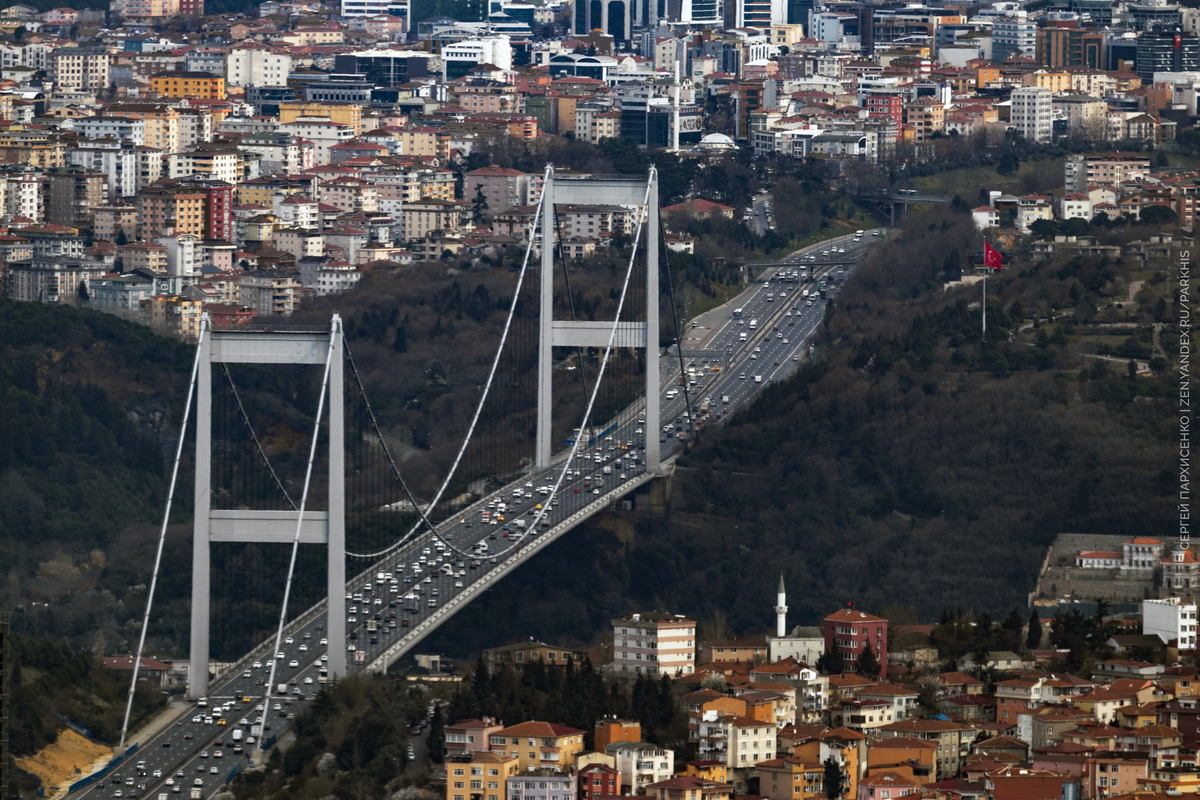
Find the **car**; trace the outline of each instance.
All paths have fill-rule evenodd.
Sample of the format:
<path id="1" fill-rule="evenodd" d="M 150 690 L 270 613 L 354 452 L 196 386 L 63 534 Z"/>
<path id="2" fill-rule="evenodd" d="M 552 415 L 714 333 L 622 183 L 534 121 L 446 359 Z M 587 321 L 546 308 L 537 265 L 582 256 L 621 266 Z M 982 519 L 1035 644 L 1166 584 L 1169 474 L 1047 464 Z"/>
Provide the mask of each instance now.
<path id="1" fill-rule="evenodd" d="M 208 751 L 204 749 L 199 755 L 200 758 L 208 758 Z"/>
<path id="2" fill-rule="evenodd" d="M 223 752 L 220 750 L 215 750 L 213 753 L 213 757 L 216 758 L 220 758 L 223 756 Z"/>
<path id="3" fill-rule="evenodd" d="M 746 379 L 746 373 L 742 372 L 744 373 L 740 373 L 739 378 L 740 379 Z"/>
<path id="4" fill-rule="evenodd" d="M 165 785 L 170 786 L 174 785 L 175 783 L 174 779 L 172 778 L 167 778 L 164 783 Z"/>
<path id="5" fill-rule="evenodd" d="M 162 777 L 162 773 L 161 769 L 155 769 L 152 774 L 154 778 L 160 778 Z"/>
<path id="6" fill-rule="evenodd" d="M 130 777 L 126 779 L 125 784 L 129 786 L 133 786 L 135 782 L 134 777 Z"/>
<path id="7" fill-rule="evenodd" d="M 294 643 L 294 639 L 290 636 L 285 638 L 285 643 L 290 645 Z M 282 654 L 280 654 L 280 657 L 282 657 Z"/>
<path id="8" fill-rule="evenodd" d="M 218 774 L 219 771 L 217 766 L 213 766 L 209 769 L 210 774 Z"/>
<path id="9" fill-rule="evenodd" d="M 289 662 L 289 668 L 295 668 L 299 667 L 299 661 L 294 659 Z"/>
<path id="10" fill-rule="evenodd" d="M 123 797 L 123 792 L 119 789 L 113 793 L 113 797 L 115 798 L 119 798 Z"/>
<path id="11" fill-rule="evenodd" d="M 192 719 L 193 724 L 194 723 L 202 723 L 203 721 L 203 716 L 201 715 L 195 715 Z"/>
<path id="12" fill-rule="evenodd" d="M 323 646 L 327 646 L 328 642 L 327 638 L 321 638 L 319 641 L 319 645 Z"/>
<path id="13" fill-rule="evenodd" d="M 305 685 L 310 685 L 314 682 L 311 676 L 307 676 L 304 680 Z"/>
<path id="14" fill-rule="evenodd" d="M 181 791 L 181 785 L 177 784 L 171 788 L 172 793 L 180 793 Z"/>
<path id="15" fill-rule="evenodd" d="M 281 651 L 277 653 L 276 658 L 278 659 L 282 659 L 286 658 L 286 656 L 284 652 Z"/>
<path id="16" fill-rule="evenodd" d="M 799 355 L 797 354 L 795 355 L 793 355 L 792 359 L 794 362 L 798 362 L 799 360 Z"/>
<path id="17" fill-rule="evenodd" d="M 203 785 L 203 780 L 200 778 L 196 778 L 194 781 L 193 786 L 198 787 L 202 787 Z"/>

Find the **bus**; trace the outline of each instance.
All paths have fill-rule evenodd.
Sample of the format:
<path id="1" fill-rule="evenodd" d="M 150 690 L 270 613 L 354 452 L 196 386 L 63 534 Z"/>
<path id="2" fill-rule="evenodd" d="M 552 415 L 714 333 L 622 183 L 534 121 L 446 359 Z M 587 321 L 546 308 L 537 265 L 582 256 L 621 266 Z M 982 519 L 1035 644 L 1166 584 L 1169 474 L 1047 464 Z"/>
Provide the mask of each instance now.
<path id="1" fill-rule="evenodd" d="M 743 310 L 742 308 L 736 308 L 733 313 L 733 319 L 742 319 Z"/>

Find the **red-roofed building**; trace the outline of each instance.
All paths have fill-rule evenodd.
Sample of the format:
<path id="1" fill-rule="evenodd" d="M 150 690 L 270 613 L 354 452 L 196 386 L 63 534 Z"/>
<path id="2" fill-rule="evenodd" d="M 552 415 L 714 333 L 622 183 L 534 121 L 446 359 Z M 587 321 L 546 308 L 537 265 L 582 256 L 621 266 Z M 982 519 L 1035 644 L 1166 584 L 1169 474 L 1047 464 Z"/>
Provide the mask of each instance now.
<path id="1" fill-rule="evenodd" d="M 872 650 L 879 667 L 879 678 L 886 681 L 888 664 L 887 651 L 887 620 L 850 608 L 837 611 L 824 619 L 825 649 L 826 653 L 841 659 L 841 671 L 854 674 L 859 671 L 859 662 L 868 645 Z"/>
<path id="2" fill-rule="evenodd" d="M 163 685 L 168 682 L 168 677 L 173 665 L 143 656 L 139 663 L 138 674 L 139 680 L 146 680 L 152 683 Z M 104 657 L 103 662 L 105 668 L 123 672 L 133 672 L 135 660 L 133 656 L 124 657 Z"/>
<path id="3" fill-rule="evenodd" d="M 506 728 L 489 736 L 489 747 L 492 752 L 507 753 L 512 757 L 518 759 L 520 772 L 527 772 L 539 769 L 548 769 L 559 772 L 574 768 L 575 757 L 583 751 L 584 731 L 552 723 L 530 721 Z"/>
<path id="4" fill-rule="evenodd" d="M 646 787 L 646 796 L 658 800 L 732 800 L 734 790 L 731 784 L 718 782 L 698 777 L 684 775 L 651 784 Z"/>
<path id="5" fill-rule="evenodd" d="M 689 218 L 706 219 L 712 216 L 722 216 L 728 219 L 733 219 L 733 208 L 700 198 L 695 198 L 676 205 L 668 206 L 661 209 L 664 214 L 668 214 L 680 212 L 687 214 Z"/>

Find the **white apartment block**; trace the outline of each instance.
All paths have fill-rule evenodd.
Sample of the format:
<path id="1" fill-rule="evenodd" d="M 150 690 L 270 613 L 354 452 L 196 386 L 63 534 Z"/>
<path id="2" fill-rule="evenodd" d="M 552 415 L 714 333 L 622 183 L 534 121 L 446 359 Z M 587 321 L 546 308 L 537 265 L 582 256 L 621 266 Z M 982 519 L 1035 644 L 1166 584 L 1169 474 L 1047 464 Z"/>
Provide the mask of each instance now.
<path id="1" fill-rule="evenodd" d="M 762 761 L 772 760 L 775 756 L 775 751 L 777 728 L 775 724 L 746 717 L 735 716 L 723 718 L 721 726 L 725 739 L 728 744 L 726 766 L 731 769 L 741 769 L 752 768 Z"/>
<path id="2" fill-rule="evenodd" d="M 1177 640 L 1179 651 L 1196 649 L 1197 633 L 1197 605 L 1193 603 L 1186 603 L 1176 596 L 1160 599 L 1143 600 L 1143 634 L 1156 635 L 1165 642 Z"/>
<path id="3" fill-rule="evenodd" d="M 674 773 L 674 752 L 652 743 L 642 742 L 615 742 L 605 747 L 605 753 L 615 759 L 616 768 L 620 774 L 622 787 L 628 787 L 631 794 L 646 794 L 646 786 L 672 778 Z"/>
<path id="4" fill-rule="evenodd" d="M 248 86 L 285 86 L 292 69 L 292 57 L 285 53 L 275 53 L 263 46 L 253 45 L 236 47 L 226 56 L 226 83 L 227 87 Z"/>
<path id="5" fill-rule="evenodd" d="M 1048 89 L 1037 87 L 1026 87 L 1012 91 L 1011 101 L 1010 125 L 1031 142 L 1049 143 L 1051 138 L 1053 117 L 1052 102 L 1052 93 Z"/>
<path id="6" fill-rule="evenodd" d="M 120 117 L 97 116 L 74 120 L 74 130 L 87 139 L 98 139 L 109 138 L 126 141 L 139 146 L 145 144 L 145 124 L 143 120 Z"/>
<path id="7" fill-rule="evenodd" d="M 661 612 L 633 613 L 612 621 L 614 633 L 614 671 L 619 674 L 637 674 L 664 675 L 691 674 L 695 667 L 695 632 L 696 622 L 681 615 L 673 615 Z"/>
<path id="8" fill-rule="evenodd" d="M 354 130 L 348 125 L 332 122 L 327 119 L 301 117 L 293 122 L 279 125 L 277 131 L 290 134 L 312 142 L 314 146 L 314 166 L 326 166 L 330 164 L 330 147 L 354 139 Z"/>
<path id="9" fill-rule="evenodd" d="M 98 48 L 64 47 L 54 51 L 50 58 L 50 76 L 57 90 L 70 89 L 94 90 L 107 88 L 109 83 L 110 56 L 107 51 Z"/>

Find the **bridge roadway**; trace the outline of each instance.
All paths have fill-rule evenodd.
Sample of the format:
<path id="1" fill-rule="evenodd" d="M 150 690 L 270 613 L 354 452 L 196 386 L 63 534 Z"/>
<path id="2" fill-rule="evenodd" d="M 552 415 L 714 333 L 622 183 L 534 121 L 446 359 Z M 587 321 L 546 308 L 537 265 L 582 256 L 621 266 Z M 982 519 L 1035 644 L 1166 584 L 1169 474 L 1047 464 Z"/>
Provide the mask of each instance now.
<path id="1" fill-rule="evenodd" d="M 641 402 L 622 412 L 609 439 L 580 450 L 540 532 L 529 530 L 538 506 L 548 499 L 536 489 L 554 483 L 564 466 L 568 450 L 557 454 L 553 468 L 520 478 L 438 526 L 437 539 L 424 533 L 347 582 L 349 647 L 366 655 L 351 658 L 351 671 L 365 668 L 383 671 L 460 608 L 564 533 L 660 474 L 645 467 L 641 448 L 647 435 L 660 435 L 664 465 L 668 470 L 684 445 L 675 436 L 687 426 L 677 358 L 664 371 L 661 405 L 665 430 L 650 432 L 637 422 Z M 289 623 L 275 684 L 287 683 L 287 695 L 273 695 L 262 711 L 273 638 L 244 656 L 211 684 L 207 711 L 228 704 L 228 710 L 208 716 L 196 706 L 146 742 L 107 777 L 75 793 L 90 798 L 156 794 L 187 793 L 198 779 L 209 798 L 238 770 L 246 768 L 251 746 L 231 740 L 235 726 L 248 736 L 257 717 L 263 716 L 268 738 L 286 731 L 288 713 L 298 713 L 319 687 L 319 667 L 326 648 L 323 600 Z M 869 231 L 860 243 L 848 235 L 796 252 L 780 263 L 777 272 L 806 267 L 814 272 L 811 283 L 756 282 L 731 301 L 698 317 L 686 334 L 703 340 L 688 352 L 728 353 L 729 366 L 716 373 L 701 356 L 685 359 L 698 367 L 697 385 L 688 389 L 693 409 L 711 395 L 713 413 L 723 417 L 751 399 L 763 386 L 791 374 L 822 318 L 822 303 L 805 304 L 800 291 L 861 256 L 874 238 Z M 513 506 L 494 524 L 483 522 L 483 511 L 499 496 Z M 834 246 L 846 251 L 823 260 L 819 253 Z M 404 609 L 408 595 L 416 595 L 415 611 Z M 524 519 L 528 530 L 522 533 L 514 523 Z M 742 308 L 742 319 L 733 319 L 734 307 Z M 752 332 L 749 327 L 752 318 L 760 322 Z M 366 630 L 372 620 L 379 630 Z"/>

